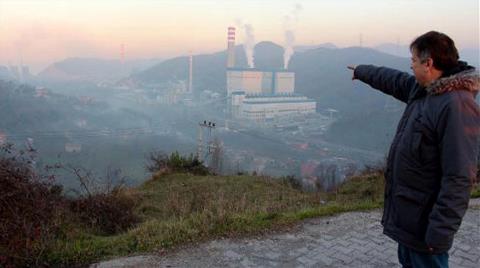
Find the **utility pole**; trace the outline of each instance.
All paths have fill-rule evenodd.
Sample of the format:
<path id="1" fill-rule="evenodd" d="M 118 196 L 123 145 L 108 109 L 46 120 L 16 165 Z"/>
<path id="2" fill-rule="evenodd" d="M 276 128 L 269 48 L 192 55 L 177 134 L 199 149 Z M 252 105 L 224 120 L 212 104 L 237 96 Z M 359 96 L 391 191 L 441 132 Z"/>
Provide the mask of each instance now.
<path id="1" fill-rule="evenodd" d="M 214 151 L 216 146 L 217 146 L 214 141 L 215 139 L 215 130 L 216 124 L 213 122 L 208 121 L 208 123 L 205 119 L 204 121 L 199 123 L 198 134 L 197 142 L 198 140 L 197 149 L 197 157 L 200 161 L 204 161 L 206 164 L 206 160 L 209 155 Z M 208 135 L 206 138 L 206 144 L 204 141 L 204 131 L 208 129 Z M 204 149 L 206 149 L 206 153 L 204 153 Z M 212 133 L 213 131 L 213 135 L 212 137 Z"/>
<path id="2" fill-rule="evenodd" d="M 197 147 L 197 155 L 196 155 L 198 160 L 202 161 L 203 151 L 203 126 L 200 122 L 199 124 L 198 130 Z"/>

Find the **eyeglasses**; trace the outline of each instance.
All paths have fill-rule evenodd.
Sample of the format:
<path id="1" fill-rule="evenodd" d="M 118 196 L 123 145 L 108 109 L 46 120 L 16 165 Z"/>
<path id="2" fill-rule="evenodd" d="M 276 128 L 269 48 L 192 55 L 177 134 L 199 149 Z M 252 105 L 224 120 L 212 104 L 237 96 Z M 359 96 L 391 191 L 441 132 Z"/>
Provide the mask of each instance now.
<path id="1" fill-rule="evenodd" d="M 414 57 L 412 57 L 411 59 L 411 63 L 415 63 L 419 62 L 421 64 L 425 63 L 428 59 L 429 58 L 421 59 Z"/>

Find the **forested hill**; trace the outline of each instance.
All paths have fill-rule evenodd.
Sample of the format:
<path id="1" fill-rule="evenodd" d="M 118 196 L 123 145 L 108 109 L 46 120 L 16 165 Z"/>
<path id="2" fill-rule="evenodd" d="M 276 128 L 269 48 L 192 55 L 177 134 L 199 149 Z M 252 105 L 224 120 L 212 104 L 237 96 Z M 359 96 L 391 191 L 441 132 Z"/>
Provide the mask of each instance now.
<path id="1" fill-rule="evenodd" d="M 89 81 L 93 82 L 110 81 L 115 81 L 131 74 L 134 73 L 140 72 L 162 61 L 159 59 L 143 59 L 129 60 L 122 63 L 119 59 L 82 58 L 68 58 L 61 61 L 56 62 L 50 65 L 38 74 L 39 79 L 47 81 Z"/>
<path id="2" fill-rule="evenodd" d="M 337 110 L 342 114 L 356 114 L 367 109 L 372 109 L 385 106 L 386 97 L 382 94 L 369 88 L 365 85 L 356 81 L 351 82 L 352 72 L 346 68 L 347 65 L 370 64 L 394 68 L 405 71 L 409 70 L 409 59 L 398 57 L 383 53 L 373 49 L 357 47 L 351 47 L 349 48 L 337 49 L 321 48 L 309 50 L 302 53 L 295 53 L 290 61 L 289 69 L 295 72 L 296 78 L 296 91 L 317 100 L 318 108 L 332 108 Z"/>
<path id="3" fill-rule="evenodd" d="M 74 120 L 76 117 L 75 107 L 82 104 L 79 99 L 51 93 L 46 89 L 42 89 L 36 90 L 33 86 L 7 81 L 0 80 L 0 114 L 2 114 L 2 120 L 0 120 L 0 131 L 9 133 L 28 132 L 32 132 L 42 130 L 52 130 L 57 128 L 66 129 L 71 129 L 75 128 Z"/>
<path id="4" fill-rule="evenodd" d="M 227 54 L 225 50 L 217 53 L 196 55 L 193 56 L 193 86 L 194 90 L 211 90 L 221 92 L 225 90 L 226 78 L 225 74 Z M 189 56 L 183 56 L 167 60 L 141 72 L 132 75 L 130 78 L 139 84 L 157 84 L 173 82 L 180 80 L 187 81 L 189 68 Z M 239 67 L 247 67 L 247 62 L 244 50 L 242 46 L 235 47 L 236 59 L 236 65 Z"/>

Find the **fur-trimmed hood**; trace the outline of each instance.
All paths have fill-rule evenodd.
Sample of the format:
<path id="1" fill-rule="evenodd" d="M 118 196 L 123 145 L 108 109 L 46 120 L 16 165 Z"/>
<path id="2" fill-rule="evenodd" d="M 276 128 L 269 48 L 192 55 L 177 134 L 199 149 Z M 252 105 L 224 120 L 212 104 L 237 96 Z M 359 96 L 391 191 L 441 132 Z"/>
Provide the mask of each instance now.
<path id="1" fill-rule="evenodd" d="M 474 69 L 470 69 L 455 74 L 447 77 L 443 77 L 435 81 L 425 89 L 431 95 L 439 95 L 448 92 L 456 90 L 466 90 L 472 92 L 476 96 L 480 89 L 480 79 L 479 72 Z"/>

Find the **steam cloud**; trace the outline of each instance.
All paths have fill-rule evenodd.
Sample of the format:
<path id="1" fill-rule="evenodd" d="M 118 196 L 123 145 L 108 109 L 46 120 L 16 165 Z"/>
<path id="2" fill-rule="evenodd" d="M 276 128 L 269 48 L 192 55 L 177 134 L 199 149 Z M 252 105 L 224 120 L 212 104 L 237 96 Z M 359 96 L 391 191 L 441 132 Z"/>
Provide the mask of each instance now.
<path id="1" fill-rule="evenodd" d="M 250 68 L 254 68 L 253 56 L 253 52 L 255 43 L 254 30 L 252 25 L 250 24 L 243 24 L 242 20 L 237 19 L 236 23 L 238 28 L 239 28 L 243 30 L 245 34 L 244 47 L 247 59 L 248 64 Z"/>
<path id="2" fill-rule="evenodd" d="M 284 29 L 285 33 L 284 35 L 285 39 L 284 48 L 284 68 L 287 69 L 290 58 L 294 52 L 293 47 L 293 46 L 295 42 L 295 33 L 296 29 L 299 19 L 299 14 L 302 10 L 303 9 L 301 5 L 300 4 L 296 4 L 291 14 L 284 17 Z"/>

